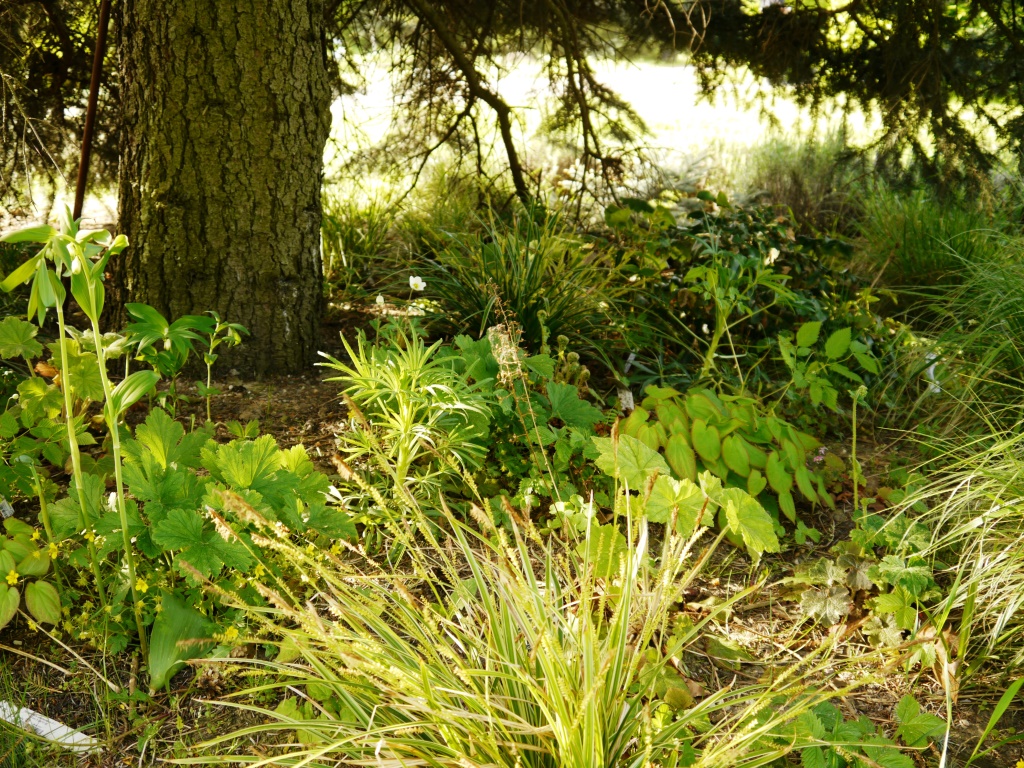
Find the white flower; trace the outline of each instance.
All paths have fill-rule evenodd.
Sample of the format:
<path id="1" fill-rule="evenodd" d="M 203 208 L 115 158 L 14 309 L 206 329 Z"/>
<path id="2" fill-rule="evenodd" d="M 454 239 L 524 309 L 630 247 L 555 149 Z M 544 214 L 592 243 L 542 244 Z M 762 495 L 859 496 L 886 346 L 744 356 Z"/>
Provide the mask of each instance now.
<path id="1" fill-rule="evenodd" d="M 415 291 L 421 291 L 425 290 L 426 286 L 426 282 L 421 277 L 417 276 L 410 276 L 409 281 L 410 288 Z"/>
<path id="2" fill-rule="evenodd" d="M 112 511 L 117 511 L 117 496 L 116 492 L 111 492 L 108 497 L 107 504 L 108 508 Z"/>
<path id="3" fill-rule="evenodd" d="M 379 306 L 384 306 L 385 302 L 385 300 L 382 294 L 378 294 L 376 298 L 376 304 Z"/>
<path id="4" fill-rule="evenodd" d="M 703 324 L 702 325 L 702 332 L 707 336 L 710 332 L 709 326 L 705 323 Z"/>
<path id="5" fill-rule="evenodd" d="M 769 266 L 773 265 L 779 257 L 780 253 L 778 249 L 773 247 L 769 251 L 768 255 L 765 260 L 765 264 Z"/>
<path id="6" fill-rule="evenodd" d="M 171 349 L 172 343 L 170 338 L 165 338 L 163 342 L 163 347 L 164 351 L 168 351 Z"/>
<path id="7" fill-rule="evenodd" d="M 73 260 L 71 266 L 71 272 L 74 274 L 79 274 L 82 270 L 82 263 L 80 257 L 76 255 Z"/>

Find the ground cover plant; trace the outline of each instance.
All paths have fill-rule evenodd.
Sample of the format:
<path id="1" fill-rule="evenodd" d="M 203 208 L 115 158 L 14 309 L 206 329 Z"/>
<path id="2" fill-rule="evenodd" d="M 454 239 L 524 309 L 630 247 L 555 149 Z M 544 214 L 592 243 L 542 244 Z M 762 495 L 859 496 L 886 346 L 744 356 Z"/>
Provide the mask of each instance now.
<path id="1" fill-rule="evenodd" d="M 708 80 L 713 59 L 766 64 L 744 49 L 751 35 L 795 30 L 841 37 L 839 53 L 925 34 L 909 21 L 860 15 L 840 34 L 803 8 L 715 8 L 702 25 L 666 3 L 642 12 L 614 2 L 589 11 L 559 1 L 517 11 L 508 4 L 384 3 L 371 21 L 364 7 L 277 9 L 302 30 L 286 79 L 305 82 L 300 94 L 281 79 L 281 55 L 225 21 L 235 9 L 183 19 L 174 3 L 157 26 L 144 3 L 122 9 L 121 76 L 105 86 L 123 104 L 121 222 L 95 228 L 63 205 L 0 232 L 0 765 L 1024 767 L 1021 585 L 1021 192 L 1012 103 L 1006 112 L 943 119 L 940 105 L 872 81 L 852 96 L 903 93 L 880 116 L 831 103 L 833 61 L 810 76 L 792 61 L 745 74 L 738 81 L 764 105 L 770 92 L 757 76 L 796 78 L 816 101 L 795 116 L 794 133 L 752 136 L 723 150 L 728 120 L 653 130 L 602 83 L 613 51 L 672 59 L 668 38 L 656 30 L 663 14 L 680 22 L 671 36 L 709 35 L 693 56 Z M 389 128 L 368 117 L 360 141 L 337 135 L 325 159 L 326 49 L 346 60 L 367 90 L 419 106 Z M 985 5 L 942 9 L 943 32 L 1011 46 L 1020 20 Z M 147 82 L 192 39 L 188 67 L 220 61 L 215 85 L 195 73 L 186 100 Z M 558 91 L 512 96 L 524 67 L 541 66 Z M 634 80 L 667 105 L 686 83 L 666 86 L 641 59 Z M 88 733 L 82 751 L 39 726 L 43 715 Z M 798 35 L 805 64 L 833 50 Z M 333 82 L 338 107 L 352 107 L 353 82 Z M 976 39 L 945 54 L 977 65 Z M 62 57 L 85 22 L 57 36 Z M 389 83 L 373 58 L 387 39 Z"/>

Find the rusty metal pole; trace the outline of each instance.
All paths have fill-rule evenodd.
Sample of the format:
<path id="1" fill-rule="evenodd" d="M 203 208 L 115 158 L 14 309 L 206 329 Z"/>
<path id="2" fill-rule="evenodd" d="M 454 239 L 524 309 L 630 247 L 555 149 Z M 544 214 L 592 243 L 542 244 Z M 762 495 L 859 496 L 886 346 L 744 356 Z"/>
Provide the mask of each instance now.
<path id="1" fill-rule="evenodd" d="M 81 218 L 91 153 L 91 148 L 102 68 L 105 52 L 110 6 L 110 0 L 101 0 L 97 34 L 85 123 L 83 132 L 80 161 L 78 172 L 73 213 L 73 219 Z"/>

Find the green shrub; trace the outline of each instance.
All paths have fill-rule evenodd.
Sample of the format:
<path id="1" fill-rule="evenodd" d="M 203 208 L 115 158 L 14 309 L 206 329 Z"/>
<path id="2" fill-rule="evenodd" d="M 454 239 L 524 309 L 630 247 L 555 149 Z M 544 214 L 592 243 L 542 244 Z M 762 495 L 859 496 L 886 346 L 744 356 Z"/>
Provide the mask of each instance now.
<path id="1" fill-rule="evenodd" d="M 483 444 L 490 418 L 490 396 L 477 385 L 471 384 L 459 370 L 459 358 L 437 341 L 428 347 L 417 333 L 399 330 L 383 343 L 370 343 L 360 331 L 354 348 L 343 339 L 351 363 L 344 363 L 328 355 L 325 366 L 342 374 L 329 380 L 341 382 L 353 424 L 339 435 L 340 446 L 347 458 L 406 493 L 428 494 L 436 491 L 443 476 L 478 466 L 486 450 Z"/>

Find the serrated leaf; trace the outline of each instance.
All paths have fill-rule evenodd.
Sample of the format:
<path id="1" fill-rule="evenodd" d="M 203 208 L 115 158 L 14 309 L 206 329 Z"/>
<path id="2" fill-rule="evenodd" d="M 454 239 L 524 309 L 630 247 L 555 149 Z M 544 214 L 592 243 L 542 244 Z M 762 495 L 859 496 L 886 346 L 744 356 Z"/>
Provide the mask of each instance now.
<path id="1" fill-rule="evenodd" d="M 124 536 L 122 530 L 120 515 L 116 510 L 109 510 L 95 523 L 94 528 L 98 536 L 105 537 L 98 550 L 100 555 L 103 556 L 122 549 L 124 544 Z M 126 500 L 126 516 L 128 524 L 128 534 L 130 539 L 134 539 L 145 533 L 150 525 L 143 521 L 139 513 L 137 504 L 133 501 Z"/>
<path id="2" fill-rule="evenodd" d="M 33 324 L 9 314 L 0 324 L 0 358 L 9 359 L 16 357 L 21 357 L 27 360 L 40 356 L 43 351 L 43 347 L 35 338 L 39 329 Z"/>
<path id="3" fill-rule="evenodd" d="M 917 618 L 917 610 L 912 596 L 904 588 L 897 586 L 889 593 L 882 594 L 874 598 L 874 609 L 876 613 L 892 615 L 897 625 L 902 629 L 911 630 L 915 629 Z"/>
<path id="4" fill-rule="evenodd" d="M 901 645 L 903 641 L 903 630 L 896 626 L 891 616 L 880 617 L 872 616 L 861 630 L 874 647 L 891 648 Z"/>
<path id="5" fill-rule="evenodd" d="M 877 765 L 887 768 L 916 768 L 916 764 L 910 756 L 903 753 L 899 749 L 887 742 L 884 738 L 875 736 L 870 738 L 868 743 L 863 746 L 864 753 Z"/>
<path id="6" fill-rule="evenodd" d="M 595 460 L 596 466 L 611 477 L 620 479 L 632 489 L 642 489 L 650 477 L 656 474 L 670 475 L 671 471 L 662 456 L 636 438 L 620 434 L 618 440 L 618 450 L 616 450 L 611 438 L 593 437 L 592 440 L 601 455 Z"/>
<path id="7" fill-rule="evenodd" d="M 555 361 L 548 355 L 542 354 L 527 356 L 523 361 L 524 367 L 536 374 L 543 380 L 551 380 L 554 376 L 554 371 Z"/>
<path id="8" fill-rule="evenodd" d="M 920 712 L 920 706 L 914 697 L 908 694 L 902 698 L 895 710 L 895 715 L 899 724 L 896 730 L 896 736 L 902 739 L 908 747 L 925 747 L 930 740 L 944 735 L 947 725 L 943 719 L 933 714 Z"/>
<path id="9" fill-rule="evenodd" d="M 889 585 L 902 587 L 915 597 L 921 596 L 933 583 L 932 573 L 930 568 L 922 560 L 914 561 L 907 561 L 895 555 L 886 555 L 880 562 L 870 569 L 869 574 L 873 581 L 881 586 Z"/>
<path id="10" fill-rule="evenodd" d="M 825 352 L 828 358 L 835 360 L 839 359 L 845 356 L 850 348 L 851 336 L 851 330 L 848 326 L 838 330 L 830 335 L 825 344 Z"/>
<path id="11" fill-rule="evenodd" d="M 836 585 L 820 589 L 812 588 L 801 593 L 800 605 L 802 613 L 806 616 L 824 621 L 830 625 L 836 624 L 849 614 L 851 607 L 850 592 L 845 586 Z"/>
<path id="12" fill-rule="evenodd" d="M 247 568 L 251 561 L 251 557 L 244 547 L 237 543 L 225 541 L 216 531 L 206 528 L 204 519 L 196 511 L 176 509 L 170 511 L 164 520 L 153 527 L 152 537 L 154 542 L 167 550 L 178 551 L 177 558 L 182 558 L 203 575 L 209 577 L 216 575 L 225 566 L 242 569 Z"/>
<path id="13" fill-rule="evenodd" d="M 24 380 L 18 385 L 19 401 L 22 408 L 21 419 L 22 425 L 28 427 L 44 417 L 54 417 L 59 414 L 63 405 L 63 398 L 59 388 L 48 383 L 40 377 L 33 377 Z"/>
<path id="14" fill-rule="evenodd" d="M 766 552 L 780 552 L 780 547 L 771 517 L 758 502 L 742 489 L 728 488 L 721 492 L 717 501 L 724 509 L 730 529 L 740 535 L 749 553 L 755 558 Z"/>
<path id="15" fill-rule="evenodd" d="M 813 321 L 802 324 L 798 330 L 796 336 L 796 342 L 799 347 L 807 348 L 813 346 L 817 341 L 819 336 L 822 323 Z"/>
<path id="16" fill-rule="evenodd" d="M 678 480 L 662 475 L 657 478 L 647 503 L 645 513 L 648 520 L 657 523 L 668 523 L 675 512 L 677 532 L 684 536 L 690 535 L 695 529 L 698 516 L 705 505 L 706 498 L 698 486 L 686 479 Z"/>
<path id="17" fill-rule="evenodd" d="M 613 578 L 619 575 L 622 562 L 628 553 L 628 546 L 625 536 L 613 525 L 602 525 L 591 528 L 585 540 L 578 545 L 576 552 L 581 557 L 594 569 L 594 575 L 600 578 Z"/>
<path id="18" fill-rule="evenodd" d="M 865 370 L 872 374 L 878 374 L 880 370 L 878 363 L 873 357 L 865 353 L 854 351 L 853 354 L 859 365 Z"/>
<path id="19" fill-rule="evenodd" d="M 25 587 L 25 604 L 30 614 L 40 623 L 57 624 L 61 617 L 61 606 L 59 596 L 54 586 L 47 582 L 39 581 L 33 581 Z"/>
<path id="20" fill-rule="evenodd" d="M 567 426 L 592 432 L 594 425 L 602 420 L 603 416 L 600 410 L 591 404 L 579 398 L 577 389 L 574 385 L 549 382 L 546 389 L 551 408 L 551 417 L 560 419 Z"/>
<path id="21" fill-rule="evenodd" d="M 173 593 L 164 592 L 161 603 L 162 609 L 155 619 L 150 644 L 148 664 L 151 689 L 156 690 L 166 686 L 175 673 L 184 666 L 185 661 L 203 656 L 212 647 L 212 642 L 201 642 L 212 637 L 215 628 L 207 618 L 186 604 Z"/>
<path id="22" fill-rule="evenodd" d="M 801 750 L 800 755 L 802 764 L 804 768 L 829 768 L 824 751 L 821 747 L 809 747 Z"/>
<path id="23" fill-rule="evenodd" d="M 147 449 L 157 464 L 164 468 L 174 465 L 192 468 L 198 466 L 200 458 L 200 449 L 209 439 L 209 435 L 202 431 L 193 432 L 186 435 L 183 425 L 173 420 L 163 409 L 155 408 L 148 415 L 145 422 L 137 427 L 135 437 L 135 444 L 128 448 L 131 458 L 136 459 L 142 455 L 142 448 Z"/>

